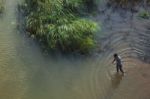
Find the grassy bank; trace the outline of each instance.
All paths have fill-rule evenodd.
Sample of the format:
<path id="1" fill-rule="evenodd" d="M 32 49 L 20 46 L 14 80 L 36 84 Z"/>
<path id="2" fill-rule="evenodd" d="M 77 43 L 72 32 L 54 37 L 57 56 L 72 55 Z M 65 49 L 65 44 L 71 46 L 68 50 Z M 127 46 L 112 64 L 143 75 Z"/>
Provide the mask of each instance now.
<path id="1" fill-rule="evenodd" d="M 87 18 L 84 18 L 86 14 L 84 13 L 88 13 L 88 9 L 93 6 L 95 5 L 93 0 L 25 0 L 25 4 L 23 6 L 24 12 L 25 10 L 26 20 L 26 30 L 33 36 L 31 37 L 35 37 L 39 40 L 44 41 L 48 48 L 51 49 L 56 50 L 60 50 L 64 52 L 71 52 L 88 53 L 94 48 L 95 44 L 94 35 L 97 31 L 98 27 L 97 23 Z"/>

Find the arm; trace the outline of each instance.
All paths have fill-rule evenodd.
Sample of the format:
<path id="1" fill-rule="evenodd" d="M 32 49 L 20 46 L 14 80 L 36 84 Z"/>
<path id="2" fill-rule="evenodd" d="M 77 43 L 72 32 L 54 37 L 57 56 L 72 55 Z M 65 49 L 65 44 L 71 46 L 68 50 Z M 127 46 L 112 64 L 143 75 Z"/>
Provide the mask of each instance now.
<path id="1" fill-rule="evenodd" d="M 114 60 L 111 62 L 114 63 L 116 61 L 114 57 Z"/>

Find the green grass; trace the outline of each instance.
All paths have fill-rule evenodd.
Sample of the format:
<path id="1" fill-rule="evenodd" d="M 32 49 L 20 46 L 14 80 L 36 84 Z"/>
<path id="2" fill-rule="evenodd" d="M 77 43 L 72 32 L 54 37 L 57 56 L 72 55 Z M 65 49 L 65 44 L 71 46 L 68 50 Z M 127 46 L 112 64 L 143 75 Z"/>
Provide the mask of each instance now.
<path id="1" fill-rule="evenodd" d="M 147 11 L 142 11 L 139 13 L 139 17 L 146 19 L 149 19 L 150 17 L 150 13 Z"/>
<path id="2" fill-rule="evenodd" d="M 94 36 L 98 29 L 98 25 L 97 23 L 93 21 L 83 17 L 81 12 L 86 12 L 87 0 L 25 0 L 24 9 L 26 13 L 26 27 L 30 34 L 34 35 L 39 39 L 43 39 L 46 43 L 48 48 L 53 49 L 58 49 L 62 51 L 69 52 L 73 52 L 75 51 L 81 53 L 88 53 L 94 48 L 95 44 Z M 92 2 L 94 2 L 93 0 L 89 0 Z M 89 1 L 87 2 L 90 3 Z"/>

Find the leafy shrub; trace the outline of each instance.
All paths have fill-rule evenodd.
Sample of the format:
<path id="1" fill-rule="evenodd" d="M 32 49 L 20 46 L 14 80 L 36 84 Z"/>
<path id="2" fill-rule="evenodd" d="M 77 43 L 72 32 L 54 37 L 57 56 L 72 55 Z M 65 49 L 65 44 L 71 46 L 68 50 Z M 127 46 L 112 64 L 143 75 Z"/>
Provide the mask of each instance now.
<path id="1" fill-rule="evenodd" d="M 88 53 L 94 46 L 95 42 L 94 38 L 94 34 L 97 30 L 98 25 L 94 22 L 88 19 L 80 18 L 81 14 L 79 10 L 83 8 L 85 4 L 84 5 L 84 0 L 25 0 L 25 6 L 24 6 L 26 14 L 27 14 L 26 21 L 26 25 L 27 29 L 31 34 L 36 36 L 39 38 L 45 40 L 49 48 L 54 49 L 59 49 L 63 51 L 75 51 L 83 53 Z"/>
<path id="2" fill-rule="evenodd" d="M 49 25 L 48 28 L 48 35 L 47 39 L 49 43 L 49 46 L 52 48 L 60 48 L 60 49 L 65 51 L 67 50 L 72 51 L 76 50 L 84 52 L 83 51 L 83 47 L 88 49 L 84 49 L 86 50 L 91 49 L 94 45 L 94 40 L 93 33 L 97 31 L 96 30 L 97 24 L 96 24 L 93 22 L 83 19 L 77 19 L 71 22 L 72 23 L 63 24 L 59 26 L 53 25 Z M 87 41 L 87 44 L 85 44 L 85 41 Z M 90 41 L 91 43 L 88 42 Z"/>
<path id="3" fill-rule="evenodd" d="M 143 11 L 139 13 L 139 15 L 141 18 L 148 19 L 150 18 L 150 13 L 147 11 Z"/>

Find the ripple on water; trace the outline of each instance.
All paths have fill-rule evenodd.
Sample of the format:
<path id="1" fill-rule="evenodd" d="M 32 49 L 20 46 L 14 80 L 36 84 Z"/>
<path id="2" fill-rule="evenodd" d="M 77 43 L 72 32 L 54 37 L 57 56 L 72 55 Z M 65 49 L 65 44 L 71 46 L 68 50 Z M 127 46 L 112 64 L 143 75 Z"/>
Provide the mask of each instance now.
<path id="1" fill-rule="evenodd" d="M 30 48 L 34 51 L 29 52 L 32 57 L 25 54 L 23 48 L 27 49 L 25 45 L 21 50 L 24 56 L 18 56 L 17 49 L 16 51 L 17 46 L 22 47 L 22 46 L 17 45 L 17 42 L 21 42 L 13 33 L 15 28 L 16 22 L 14 21 L 16 17 L 14 10 L 17 4 L 13 4 L 19 0 L 7 0 L 7 11 L 6 15 L 10 15 L 5 18 L 5 16 L 3 20 L 0 24 L 0 57 L 1 55 L 0 62 L 0 97 L 4 99 L 40 99 L 44 97 L 45 99 L 49 98 L 56 99 L 112 99 L 113 93 L 118 87 L 122 81 L 122 75 L 115 75 L 116 69 L 115 71 L 115 66 L 112 65 L 113 55 L 115 53 L 119 53 L 123 59 L 123 63 L 126 71 L 130 68 L 135 67 L 138 65 L 131 57 L 138 58 L 137 55 L 146 55 L 149 48 L 149 42 L 148 40 L 150 36 L 145 27 L 145 24 L 149 24 L 146 22 L 142 23 L 138 20 L 134 21 L 134 18 L 125 17 L 126 19 L 120 17 L 114 13 L 110 11 L 106 14 L 113 14 L 106 16 L 102 14 L 103 18 L 107 17 L 114 17 L 108 21 L 108 27 L 112 27 L 103 32 L 108 32 L 104 36 L 104 42 L 102 46 L 104 50 L 99 57 L 95 60 L 90 59 L 86 61 L 79 64 L 75 63 L 74 61 L 69 64 L 67 64 L 65 60 L 61 59 L 56 61 L 55 62 L 48 58 L 46 62 L 43 57 L 37 54 L 34 49 Z M 29 59 L 24 58 L 25 55 Z"/>

